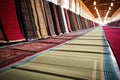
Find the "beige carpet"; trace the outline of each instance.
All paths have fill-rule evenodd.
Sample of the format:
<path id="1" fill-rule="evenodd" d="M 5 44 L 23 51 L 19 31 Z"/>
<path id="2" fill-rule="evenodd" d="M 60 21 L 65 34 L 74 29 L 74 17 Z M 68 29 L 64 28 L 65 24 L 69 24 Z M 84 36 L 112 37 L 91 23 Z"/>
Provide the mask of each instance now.
<path id="1" fill-rule="evenodd" d="M 99 27 L 94 30 L 88 33 L 87 33 L 81 37 L 76 38 L 76 39 L 66 43 L 66 44 L 57 48 L 52 49 L 51 51 L 47 52 L 43 55 L 39 56 L 35 59 L 29 63 L 27 64 L 16 67 L 4 73 L 0 74 L 0 79 L 3 80 L 104 80 L 103 62 L 103 54 L 105 54 L 104 50 L 103 49 L 103 41 L 105 41 L 102 37 L 102 31 L 100 27 Z M 81 38 L 86 38 L 85 40 Z M 90 36 L 89 37 L 85 37 L 88 36 Z M 88 35 L 93 35 L 91 36 Z"/>

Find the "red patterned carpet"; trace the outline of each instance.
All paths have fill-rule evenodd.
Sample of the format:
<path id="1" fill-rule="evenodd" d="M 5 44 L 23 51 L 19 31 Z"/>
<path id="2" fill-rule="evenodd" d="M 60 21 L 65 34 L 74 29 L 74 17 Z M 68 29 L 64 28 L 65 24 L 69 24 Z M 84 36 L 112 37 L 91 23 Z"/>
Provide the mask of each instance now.
<path id="1" fill-rule="evenodd" d="M 105 26 L 103 27 L 105 34 L 105 35 L 109 43 L 116 58 L 119 68 L 120 68 L 120 28 L 113 27 Z"/>
<path id="2" fill-rule="evenodd" d="M 0 68 L 4 67 L 11 64 L 24 58 L 32 54 L 34 54 L 34 52 L 26 51 L 22 50 L 18 50 L 7 48 L 3 48 L 5 49 L 0 49 Z"/>
<path id="3" fill-rule="evenodd" d="M 65 34 L 63 35 L 57 36 L 50 38 L 40 40 L 31 42 L 25 42 L 21 44 L 13 45 L 7 47 L 1 48 L 0 49 L 0 68 L 2 68 L 16 62 L 25 58 L 29 56 L 33 55 L 37 53 L 51 48 L 56 46 L 69 40 L 73 39 L 82 34 L 82 32 L 78 31 L 80 32 L 74 32 L 69 34 Z M 88 31 L 86 29 L 86 31 L 84 33 Z"/>

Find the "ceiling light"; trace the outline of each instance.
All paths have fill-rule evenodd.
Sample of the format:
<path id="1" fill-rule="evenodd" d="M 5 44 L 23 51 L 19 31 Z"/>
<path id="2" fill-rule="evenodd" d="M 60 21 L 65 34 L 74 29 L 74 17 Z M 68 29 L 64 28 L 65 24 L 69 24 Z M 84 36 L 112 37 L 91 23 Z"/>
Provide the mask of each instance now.
<path id="1" fill-rule="evenodd" d="M 109 10 L 111 10 L 111 7 L 109 7 Z"/>
<path id="2" fill-rule="evenodd" d="M 98 9 L 95 10 L 98 12 Z"/>
<path id="3" fill-rule="evenodd" d="M 111 11 L 108 11 L 108 15 L 110 12 Z"/>
<path id="4" fill-rule="evenodd" d="M 93 4 L 96 5 L 96 1 L 95 0 Z"/>
<path id="5" fill-rule="evenodd" d="M 111 2 L 111 6 L 113 6 L 113 2 Z"/>
<path id="6" fill-rule="evenodd" d="M 97 9 L 95 5 L 94 9 L 96 10 Z"/>

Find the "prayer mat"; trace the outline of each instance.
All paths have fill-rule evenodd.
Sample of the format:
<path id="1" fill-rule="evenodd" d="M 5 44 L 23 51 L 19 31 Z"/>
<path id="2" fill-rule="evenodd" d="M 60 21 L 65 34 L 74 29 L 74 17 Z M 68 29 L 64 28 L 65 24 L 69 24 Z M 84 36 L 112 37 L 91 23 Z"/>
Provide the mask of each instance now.
<path id="1" fill-rule="evenodd" d="M 53 75 L 49 75 L 49 72 L 48 74 L 46 73 L 47 74 L 41 73 L 37 72 L 39 73 L 27 71 L 22 70 L 18 70 L 14 69 L 15 70 L 10 73 L 9 72 L 5 74 L 8 74 L 5 76 L 1 76 L 4 74 L 0 74 L 1 79 L 4 80 L 17 80 L 15 79 L 20 80 L 27 80 L 25 79 L 30 80 L 32 79 L 33 80 L 39 80 L 37 79 L 42 80 L 70 80 L 70 78 L 66 78 Z M 10 77 L 13 76 L 14 75 L 14 77 Z M 71 78 L 71 80 L 72 80 L 72 79 Z"/>
<path id="2" fill-rule="evenodd" d="M 17 50 L 8 48 L 4 48 L 2 49 L 1 47 L 0 52 L 0 68 L 2 68 L 14 63 L 23 59 L 26 57 L 31 55 L 35 53 L 34 52 L 21 50 Z"/>
<path id="3" fill-rule="evenodd" d="M 79 30 L 82 30 L 82 24 L 80 19 L 80 15 L 76 14 L 77 21 L 79 26 Z"/>
<path id="4" fill-rule="evenodd" d="M 93 27 L 90 22 L 90 20 L 88 20 L 88 23 L 89 27 Z"/>
<path id="5" fill-rule="evenodd" d="M 38 35 L 38 38 L 42 38 L 41 34 L 40 33 L 40 27 L 38 18 L 37 13 L 35 6 L 35 1 L 34 0 L 30 0 L 31 5 L 33 14 L 34 20 L 37 30 L 36 31 Z"/>
<path id="6" fill-rule="evenodd" d="M 35 2 L 35 6 L 37 13 L 39 23 L 40 27 L 40 31 L 42 38 L 46 38 L 49 37 L 47 31 L 47 25 L 45 23 L 45 18 L 43 13 L 41 1 L 39 0 L 34 0 Z"/>
<path id="7" fill-rule="evenodd" d="M 81 15 L 80 18 L 80 19 L 82 23 L 82 29 L 85 29 L 85 26 L 84 19 Z"/>
<path id="8" fill-rule="evenodd" d="M 56 5 L 56 8 L 59 21 L 61 31 L 63 32 L 61 33 L 65 33 L 65 26 L 62 13 L 61 8 L 59 5 Z"/>
<path id="9" fill-rule="evenodd" d="M 90 24 L 90 20 L 88 20 L 88 23 L 89 27 L 94 27 L 95 25 L 96 24 L 92 25 Z"/>
<path id="10" fill-rule="evenodd" d="M 95 37 L 101 37 L 99 36 L 104 37 L 102 34 L 103 34 L 103 32 L 98 30 L 99 31 L 92 31 L 88 34 L 83 35 L 85 36 L 89 36 L 88 37 L 92 36 Z"/>
<path id="11" fill-rule="evenodd" d="M 65 27 L 65 33 L 69 33 L 67 25 L 66 16 L 64 10 L 64 8 L 62 6 L 61 8 L 63 19 L 63 20 Z"/>
<path id="12" fill-rule="evenodd" d="M 72 12 L 72 18 L 74 25 L 75 31 L 77 31 L 77 25 L 76 20 L 74 14 L 74 12 Z"/>
<path id="13" fill-rule="evenodd" d="M 53 21 L 55 29 L 55 33 L 58 35 L 62 33 L 61 31 L 59 22 L 57 13 L 56 9 L 56 5 L 54 3 L 50 2 L 49 3 L 50 8 L 52 15 Z"/>
<path id="14" fill-rule="evenodd" d="M 65 14 L 66 18 L 66 20 L 69 32 L 72 32 L 70 20 L 69 16 L 68 11 L 67 9 L 64 9 Z"/>
<path id="15" fill-rule="evenodd" d="M 73 35 L 67 36 L 69 35 L 65 35 L 63 36 L 57 36 L 53 38 L 60 39 L 72 39 L 78 36 L 71 36 Z"/>
<path id="16" fill-rule="evenodd" d="M 75 28 L 74 20 L 72 15 L 73 13 L 73 12 L 69 10 L 68 12 L 70 20 L 71 26 L 72 31 L 76 31 Z"/>
<path id="17" fill-rule="evenodd" d="M 66 41 L 65 39 L 61 39 L 58 35 L 58 37 L 56 36 L 48 39 L 40 40 L 40 42 L 46 42 L 44 43 L 50 42 L 54 44 L 55 43 L 62 43 Z M 67 39 L 67 38 L 66 37 L 66 39 Z"/>
<path id="18" fill-rule="evenodd" d="M 49 2 L 45 0 L 42 0 L 42 1 L 44 8 L 47 22 L 50 33 L 51 36 L 55 36 L 56 34 L 55 35 L 54 25 L 51 13 L 50 9 Z"/>
<path id="19" fill-rule="evenodd" d="M 78 24 L 77 18 L 76 17 L 76 13 L 71 14 L 73 15 L 73 18 L 75 26 L 76 31 L 80 30 Z"/>
<path id="20" fill-rule="evenodd" d="M 87 19 L 88 28 L 90 28 L 89 19 Z"/>
<path id="21" fill-rule="evenodd" d="M 87 18 L 83 17 L 83 21 L 85 26 L 86 29 L 87 27 L 87 25 L 85 21 L 86 19 Z"/>
<path id="22" fill-rule="evenodd" d="M 50 43 L 40 42 L 35 41 L 37 42 L 32 42 L 19 45 L 13 46 L 12 46 L 9 48 L 16 49 L 25 51 L 29 51 L 36 52 L 36 53 L 50 48 L 53 47 L 54 44 Z"/>
<path id="23" fill-rule="evenodd" d="M 73 36 L 57 36 L 50 38 L 46 39 L 33 42 L 30 42 L 18 45 L 14 46 L 12 46 L 9 48 L 16 49 L 26 51 L 39 52 L 50 48 L 60 44 L 69 40 L 73 39 L 75 37 Z"/>
<path id="24" fill-rule="evenodd" d="M 100 39 L 105 40 L 106 40 L 105 37 L 100 37 L 88 36 L 82 36 L 79 38 L 76 39 L 82 39 L 83 41 L 83 39 L 87 40 L 91 39 L 92 40 L 102 40 Z"/>
<path id="25" fill-rule="evenodd" d="M 1 10 L 0 15 L 0 22 L 3 28 L 5 35 L 9 42 L 13 42 L 22 41 L 24 40 L 24 38 L 21 32 L 17 17 L 15 4 L 14 1 L 15 0 L 1 0 L 0 3 L 0 12 Z"/>
<path id="26" fill-rule="evenodd" d="M 58 20 L 58 15 L 56 6 L 58 6 L 56 4 L 52 4 L 52 5 L 54 12 L 55 19 L 56 21 L 57 29 L 60 35 L 62 32 L 60 27 L 59 18 Z"/>
<path id="27" fill-rule="evenodd" d="M 89 27 L 92 27 L 90 23 L 90 20 L 88 20 L 88 23 Z"/>
<path id="28" fill-rule="evenodd" d="M 89 28 L 89 26 L 86 18 L 84 18 L 84 23 L 85 21 L 86 28 Z"/>
<path id="29" fill-rule="evenodd" d="M 84 45 L 82 44 L 87 45 L 89 46 L 90 45 L 93 46 L 91 45 L 95 46 L 94 45 L 98 46 L 96 45 L 101 46 L 108 46 L 106 44 L 102 44 L 104 43 L 102 42 L 107 40 L 99 39 L 94 39 L 94 37 L 85 39 L 79 38 L 77 38 L 74 42 L 73 44 L 73 42 L 69 42 L 69 45 L 78 45 L 76 44 L 80 45 Z M 102 40 L 104 41 L 101 41 Z"/>
<path id="30" fill-rule="evenodd" d="M 35 25 L 35 22 L 33 17 L 32 8 L 29 0 L 16 0 L 16 4 L 18 5 L 17 8 L 18 6 L 17 10 L 19 10 L 18 16 L 19 15 L 20 15 L 19 18 L 20 19 L 22 19 L 18 21 L 21 21 L 22 24 L 21 25 L 22 28 L 24 32 L 23 32 L 26 39 L 26 40 L 30 41 L 33 40 L 38 39 L 37 29 Z"/>
<path id="31" fill-rule="evenodd" d="M 94 27 L 94 23 L 95 22 L 91 21 L 92 23 L 92 27 Z"/>
<path id="32" fill-rule="evenodd" d="M 92 46 L 92 43 L 90 47 L 89 45 L 73 45 L 72 43 L 71 45 L 65 45 L 62 47 L 56 50 L 56 51 L 77 52 L 79 53 L 79 52 L 89 52 L 94 54 L 109 54 L 108 53 L 103 51 L 103 47 L 99 47 L 99 46 Z M 71 48 L 69 48 L 70 46 Z M 100 45 L 102 45 L 100 44 Z M 72 46 L 71 45 L 72 45 Z M 92 46 L 92 47 L 91 46 Z"/>

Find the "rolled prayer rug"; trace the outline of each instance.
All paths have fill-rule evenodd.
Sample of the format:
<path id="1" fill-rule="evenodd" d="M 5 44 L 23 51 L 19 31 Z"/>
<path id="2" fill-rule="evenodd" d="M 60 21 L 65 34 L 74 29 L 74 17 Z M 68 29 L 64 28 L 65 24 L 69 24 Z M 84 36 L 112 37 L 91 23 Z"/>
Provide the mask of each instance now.
<path id="1" fill-rule="evenodd" d="M 88 24 L 87 20 L 88 19 L 84 18 L 85 24 L 87 29 L 89 27 Z"/>
<path id="2" fill-rule="evenodd" d="M 82 29 L 85 29 L 85 24 L 83 19 L 84 18 L 80 16 L 80 19 L 82 23 Z"/>
<path id="3" fill-rule="evenodd" d="M 74 20 L 73 16 L 73 12 L 69 10 L 68 11 L 69 16 L 70 20 L 71 26 L 72 31 L 76 31 L 74 22 L 73 18 Z"/>
<path id="4" fill-rule="evenodd" d="M 36 9 L 39 22 L 40 27 L 40 31 L 42 38 L 46 38 L 50 36 L 48 36 L 47 28 L 45 22 L 44 15 L 42 9 L 41 1 L 39 0 L 33 0 L 35 1 L 35 5 Z"/>
<path id="5" fill-rule="evenodd" d="M 80 30 L 79 29 L 78 21 L 77 20 L 76 13 L 73 13 L 73 18 L 75 26 L 76 31 Z"/>
<path id="6" fill-rule="evenodd" d="M 61 8 L 63 19 L 63 20 L 65 27 L 65 33 L 69 33 L 67 25 L 66 14 L 65 16 L 64 8 L 62 6 Z"/>
<path id="7" fill-rule="evenodd" d="M 80 15 L 76 14 L 79 27 L 80 30 L 82 30 L 82 24 L 80 19 Z"/>
<path id="8" fill-rule="evenodd" d="M 59 5 L 56 5 L 56 7 L 58 18 L 60 26 L 61 32 L 64 33 L 65 33 L 65 26 L 62 13 L 61 8 Z"/>
<path id="9" fill-rule="evenodd" d="M 50 8 L 52 15 L 53 21 L 54 23 L 55 33 L 58 35 L 62 34 L 60 27 L 60 26 L 57 13 L 56 6 L 54 3 L 50 2 L 49 3 Z"/>
<path id="10" fill-rule="evenodd" d="M 28 40 L 29 41 L 38 39 L 37 28 L 35 24 L 34 17 L 33 18 L 32 8 L 29 0 L 16 0 L 16 2 L 18 5 L 19 14 L 18 12 L 19 16 L 20 14 L 19 18 L 22 24 L 22 26 L 21 26 L 24 32 L 24 34 L 26 38 L 26 40 Z"/>
<path id="11" fill-rule="evenodd" d="M 51 13 L 50 9 L 49 2 L 45 0 L 41 0 L 43 4 L 44 9 L 46 18 L 48 29 L 49 27 L 49 31 L 51 36 L 55 36 L 56 34 L 55 35 L 54 25 Z"/>
<path id="12" fill-rule="evenodd" d="M 17 17 L 15 4 L 14 0 L 0 0 L 0 12 L 1 10 L 0 14 L 0 18 L 3 29 L 5 33 L 5 35 L 9 42 L 13 42 L 22 41 L 24 40 L 24 38 L 21 32 Z"/>
<path id="13" fill-rule="evenodd" d="M 69 32 L 72 32 L 70 20 L 69 16 L 68 11 L 67 9 L 64 9 L 65 14 L 66 18 L 67 25 Z"/>
<path id="14" fill-rule="evenodd" d="M 39 23 L 37 22 L 39 22 L 36 10 L 35 5 L 35 1 L 34 0 L 30 0 L 32 9 L 34 19 L 37 30 L 36 31 L 38 35 L 39 38 L 41 38 L 40 29 Z"/>

